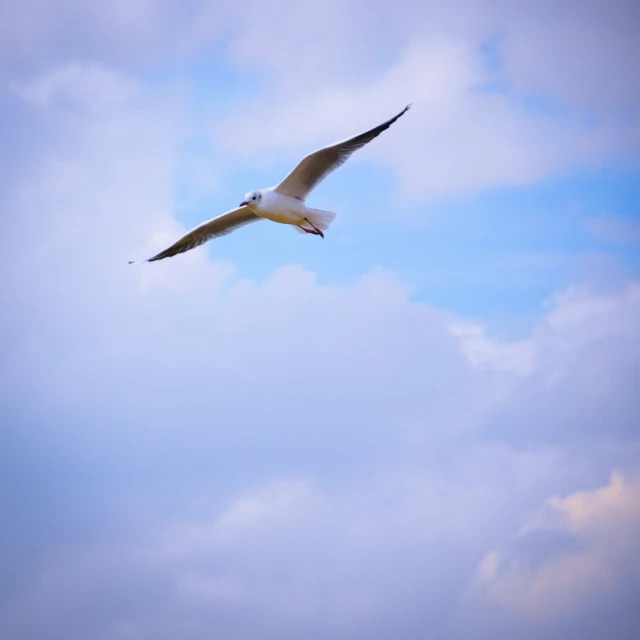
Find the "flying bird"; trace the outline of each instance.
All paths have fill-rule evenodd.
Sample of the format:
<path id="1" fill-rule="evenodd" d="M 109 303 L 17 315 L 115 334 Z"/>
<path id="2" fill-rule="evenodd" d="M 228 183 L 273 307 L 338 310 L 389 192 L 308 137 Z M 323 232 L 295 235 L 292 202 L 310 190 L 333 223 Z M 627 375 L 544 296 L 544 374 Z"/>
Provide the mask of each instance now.
<path id="1" fill-rule="evenodd" d="M 274 187 L 248 192 L 239 207 L 201 224 L 189 232 L 169 247 L 156 255 L 144 261 L 151 262 L 174 256 L 192 249 L 214 238 L 225 235 L 243 226 L 264 218 L 279 223 L 291 225 L 301 233 L 316 235 L 322 237 L 337 214 L 331 212 L 307 207 L 304 202 L 310 192 L 328 175 L 340 166 L 357 150 L 361 148 L 387 129 L 412 106 L 408 105 L 398 114 L 381 124 L 363 133 L 312 152 L 303 159 L 284 180 Z"/>

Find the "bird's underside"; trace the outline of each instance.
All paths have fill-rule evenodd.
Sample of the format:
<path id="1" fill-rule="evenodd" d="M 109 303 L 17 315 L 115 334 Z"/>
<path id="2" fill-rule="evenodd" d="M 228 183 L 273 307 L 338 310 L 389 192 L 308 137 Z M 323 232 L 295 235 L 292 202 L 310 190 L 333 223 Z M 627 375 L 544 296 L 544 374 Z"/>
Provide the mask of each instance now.
<path id="1" fill-rule="evenodd" d="M 306 156 L 283 181 L 273 188 L 254 192 L 237 208 L 201 224 L 189 232 L 169 247 L 154 256 L 143 261 L 151 262 L 164 259 L 190 250 L 214 238 L 223 236 L 241 227 L 264 218 L 292 225 L 302 233 L 324 237 L 324 233 L 335 216 L 333 213 L 316 209 L 307 208 L 304 202 L 309 193 L 332 172 L 344 163 L 357 150 L 364 146 L 387 129 L 407 111 L 411 105 L 407 105 L 400 113 L 381 124 L 363 133 L 320 149 Z"/>

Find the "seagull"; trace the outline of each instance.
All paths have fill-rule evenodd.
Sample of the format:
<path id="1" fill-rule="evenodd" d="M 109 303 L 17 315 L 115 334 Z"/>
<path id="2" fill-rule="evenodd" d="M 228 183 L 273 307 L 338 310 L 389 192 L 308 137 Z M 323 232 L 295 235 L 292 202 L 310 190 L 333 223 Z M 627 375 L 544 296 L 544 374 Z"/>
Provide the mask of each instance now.
<path id="1" fill-rule="evenodd" d="M 408 105 L 398 114 L 381 124 L 363 133 L 322 148 L 307 155 L 284 180 L 274 187 L 248 192 L 239 207 L 201 224 L 189 232 L 166 249 L 142 262 L 151 262 L 161 260 L 190 250 L 214 238 L 223 236 L 241 227 L 265 218 L 278 223 L 291 225 L 300 233 L 316 235 L 324 239 L 324 233 L 337 215 L 332 212 L 306 207 L 305 201 L 310 192 L 333 171 L 339 167 L 357 150 L 361 148 L 387 129 L 412 106 Z M 129 261 L 130 265 L 140 261 Z"/>

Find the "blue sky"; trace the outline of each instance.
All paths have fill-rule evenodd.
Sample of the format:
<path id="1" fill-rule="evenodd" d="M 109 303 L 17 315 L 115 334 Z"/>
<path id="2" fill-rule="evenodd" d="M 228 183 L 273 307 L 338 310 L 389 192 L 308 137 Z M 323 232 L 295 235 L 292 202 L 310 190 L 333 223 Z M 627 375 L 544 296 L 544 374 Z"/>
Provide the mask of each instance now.
<path id="1" fill-rule="evenodd" d="M 27 1 L 0 9 L 0 189 L 4 312 L 0 325 L 0 489 L 2 575 L 0 579 L 0 636 L 31 639 L 386 638 L 636 638 L 638 630 L 640 495 L 639 404 L 640 239 L 638 9 L 632 2 L 455 2 L 253 2 L 57 2 Z M 126 262 L 164 248 L 192 226 L 236 206 L 247 191 L 275 184 L 310 150 L 378 124 L 412 102 L 412 110 L 314 190 L 308 204 L 339 214 L 324 241 L 263 221 L 170 260 L 131 267 Z"/>

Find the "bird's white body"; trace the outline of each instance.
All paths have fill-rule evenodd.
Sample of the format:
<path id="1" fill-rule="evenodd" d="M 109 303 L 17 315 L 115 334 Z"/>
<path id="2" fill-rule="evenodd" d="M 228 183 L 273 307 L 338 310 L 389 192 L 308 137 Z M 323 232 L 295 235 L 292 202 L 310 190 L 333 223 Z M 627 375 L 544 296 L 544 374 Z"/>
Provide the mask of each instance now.
<path id="1" fill-rule="evenodd" d="M 276 187 L 264 189 L 247 193 L 241 206 L 246 207 L 258 218 L 264 218 L 279 223 L 289 225 L 301 233 L 308 233 L 324 237 L 323 232 L 328 229 L 336 214 L 332 212 L 307 207 L 302 196 L 285 194 Z"/>
<path id="2" fill-rule="evenodd" d="M 308 208 L 300 199 L 279 193 L 273 188 L 263 189 L 259 191 L 262 197 L 256 203 L 250 202 L 248 204 L 249 208 L 258 216 L 275 222 L 293 225 L 303 225 L 307 217 L 312 214 L 313 210 Z"/>

